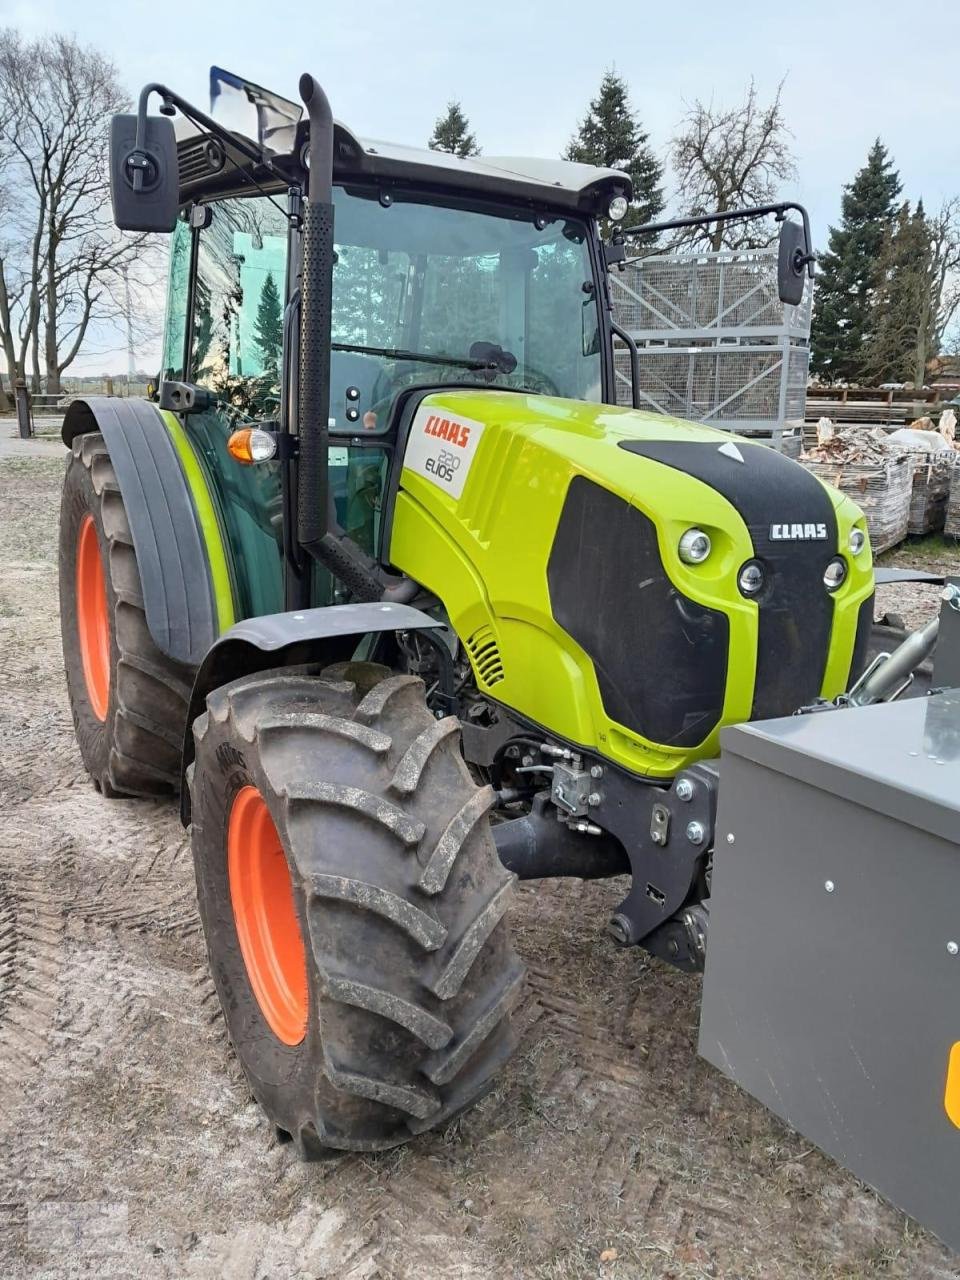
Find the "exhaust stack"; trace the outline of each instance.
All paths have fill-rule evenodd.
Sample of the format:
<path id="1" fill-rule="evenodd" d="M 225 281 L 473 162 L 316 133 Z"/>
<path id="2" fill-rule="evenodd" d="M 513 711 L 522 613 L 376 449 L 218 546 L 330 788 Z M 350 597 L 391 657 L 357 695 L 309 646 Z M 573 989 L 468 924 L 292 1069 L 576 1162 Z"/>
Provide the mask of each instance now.
<path id="1" fill-rule="evenodd" d="M 334 255 L 332 185 L 334 129 L 332 111 L 324 90 L 310 74 L 301 75 L 298 90 L 307 110 L 309 122 L 309 183 L 303 214 L 298 418 L 299 456 L 297 506 L 298 541 L 315 558 L 328 528 L 328 463 L 331 341 L 332 337 L 332 275 Z"/>

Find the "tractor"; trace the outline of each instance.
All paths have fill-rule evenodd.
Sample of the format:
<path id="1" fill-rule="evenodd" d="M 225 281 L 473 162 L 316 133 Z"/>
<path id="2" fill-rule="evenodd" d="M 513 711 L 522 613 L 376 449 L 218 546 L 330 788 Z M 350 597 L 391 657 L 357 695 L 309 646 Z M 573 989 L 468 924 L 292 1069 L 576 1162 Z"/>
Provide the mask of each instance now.
<path id="1" fill-rule="evenodd" d="M 854 503 L 764 442 L 640 410 L 636 345 L 613 320 L 608 275 L 626 260 L 629 240 L 697 219 L 624 229 L 632 193 L 625 174 L 562 161 L 457 157 L 362 139 L 334 119 L 323 88 L 308 74 L 298 84 L 303 106 L 214 68 L 210 115 L 159 83 L 143 89 L 136 113 L 114 117 L 109 141 L 113 207 L 117 227 L 171 237 L 161 376 L 145 399 L 78 398 L 62 425 L 69 453 L 60 526 L 61 616 L 66 676 L 82 761 L 103 797 L 177 795 L 191 837 L 206 950 L 230 1039 L 255 1096 L 277 1131 L 304 1155 L 386 1149 L 447 1122 L 484 1093 L 511 1052 L 524 972 L 510 942 L 509 909 L 516 879 L 629 877 L 629 888 L 607 925 L 611 945 L 640 947 L 684 971 L 702 971 L 714 931 L 737 936 L 712 907 L 754 801 L 718 817 L 720 734 L 805 731 L 906 707 L 891 701 L 934 647 L 938 619 L 891 652 L 874 653 L 874 573 L 865 517 Z M 805 211 L 789 202 L 701 218 L 778 218 L 780 299 L 796 304 L 814 267 Z M 617 380 L 632 382 L 632 404 L 618 405 Z M 785 928 L 782 899 L 761 912 Z"/>

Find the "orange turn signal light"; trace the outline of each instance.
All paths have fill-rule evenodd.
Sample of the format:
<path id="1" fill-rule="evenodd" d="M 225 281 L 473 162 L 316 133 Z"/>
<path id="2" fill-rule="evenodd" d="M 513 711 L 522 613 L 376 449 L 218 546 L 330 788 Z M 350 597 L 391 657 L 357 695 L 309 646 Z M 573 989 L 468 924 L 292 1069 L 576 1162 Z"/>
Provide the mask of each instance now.
<path id="1" fill-rule="evenodd" d="M 228 452 L 235 460 L 243 465 L 249 465 L 270 460 L 277 454 L 277 441 L 275 436 L 269 432 L 258 428 L 245 427 L 234 431 L 229 437 L 227 443 Z"/>

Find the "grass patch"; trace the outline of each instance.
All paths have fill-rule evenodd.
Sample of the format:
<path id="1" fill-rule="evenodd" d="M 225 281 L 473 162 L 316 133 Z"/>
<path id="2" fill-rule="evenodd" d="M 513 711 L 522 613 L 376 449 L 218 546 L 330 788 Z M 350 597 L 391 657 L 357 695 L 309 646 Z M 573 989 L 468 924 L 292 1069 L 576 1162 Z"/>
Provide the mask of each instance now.
<path id="1" fill-rule="evenodd" d="M 960 567 L 960 542 L 941 533 L 934 533 L 910 539 L 880 554 L 876 559 L 876 564 L 884 566 L 894 566 L 905 558 L 935 561 L 954 561 Z"/>

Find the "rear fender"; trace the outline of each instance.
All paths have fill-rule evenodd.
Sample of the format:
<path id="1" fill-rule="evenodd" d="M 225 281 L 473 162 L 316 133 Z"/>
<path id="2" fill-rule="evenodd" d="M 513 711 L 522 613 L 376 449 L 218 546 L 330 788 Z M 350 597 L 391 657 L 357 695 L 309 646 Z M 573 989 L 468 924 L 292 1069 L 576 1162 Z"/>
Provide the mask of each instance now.
<path id="1" fill-rule="evenodd" d="M 153 641 L 167 657 L 196 669 L 221 632 L 232 626 L 235 617 L 232 592 L 221 531 L 201 472 L 187 442 L 179 449 L 175 441 L 176 419 L 159 411 L 149 400 L 91 397 L 71 402 L 60 434 L 68 448 L 79 435 L 96 432 L 103 436 L 119 485 L 131 530 L 143 592 L 146 620 Z"/>
<path id="2" fill-rule="evenodd" d="M 437 628 L 438 621 L 410 605 L 382 602 L 364 602 L 250 617 L 234 626 L 210 647 L 196 674 L 187 717 L 181 764 L 181 820 L 184 826 L 189 825 L 191 800 L 185 775 L 194 758 L 193 721 L 203 712 L 209 692 L 248 674 L 301 664 L 329 665 L 351 659 L 363 637 L 376 633 Z"/>

